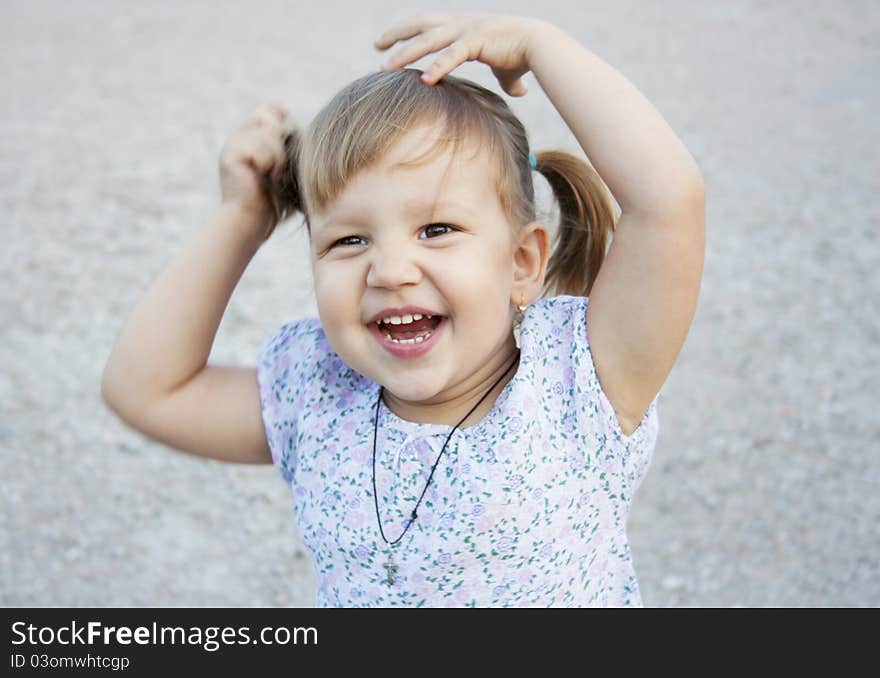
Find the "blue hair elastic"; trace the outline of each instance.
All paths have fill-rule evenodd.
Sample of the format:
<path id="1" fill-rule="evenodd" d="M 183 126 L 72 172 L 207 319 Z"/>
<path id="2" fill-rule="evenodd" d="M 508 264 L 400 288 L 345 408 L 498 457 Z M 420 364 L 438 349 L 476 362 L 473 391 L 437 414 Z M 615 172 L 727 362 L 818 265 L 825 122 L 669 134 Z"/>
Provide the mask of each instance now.
<path id="1" fill-rule="evenodd" d="M 530 166 L 534 169 L 536 168 L 536 156 L 531 151 L 529 154 L 529 162 Z"/>

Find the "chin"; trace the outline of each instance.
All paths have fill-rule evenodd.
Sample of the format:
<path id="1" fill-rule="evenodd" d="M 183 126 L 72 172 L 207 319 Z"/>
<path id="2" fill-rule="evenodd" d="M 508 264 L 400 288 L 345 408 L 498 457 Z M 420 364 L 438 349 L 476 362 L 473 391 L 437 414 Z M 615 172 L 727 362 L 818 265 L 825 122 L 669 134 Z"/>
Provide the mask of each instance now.
<path id="1" fill-rule="evenodd" d="M 418 403 L 430 400 L 436 396 L 438 392 L 437 388 L 430 384 L 420 383 L 413 383 L 413 381 L 401 375 L 401 377 L 388 379 L 381 382 L 384 389 L 391 392 L 395 398 L 413 403 Z"/>

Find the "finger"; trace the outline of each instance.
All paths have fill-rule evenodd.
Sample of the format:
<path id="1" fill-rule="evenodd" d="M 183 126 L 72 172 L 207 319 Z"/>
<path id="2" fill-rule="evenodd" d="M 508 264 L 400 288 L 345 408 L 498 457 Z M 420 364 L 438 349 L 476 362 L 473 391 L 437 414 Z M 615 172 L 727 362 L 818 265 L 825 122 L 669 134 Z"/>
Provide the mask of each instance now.
<path id="1" fill-rule="evenodd" d="M 428 84 L 433 84 L 462 64 L 473 59 L 470 55 L 471 50 L 463 41 L 459 40 L 450 45 L 440 53 L 434 62 L 425 72 L 422 76 L 422 81 Z"/>
<path id="2" fill-rule="evenodd" d="M 258 133 L 253 133 L 242 139 L 236 149 L 236 154 L 244 162 L 252 166 L 259 174 L 265 174 L 271 171 L 278 161 L 283 151 L 281 144 Z"/>
<path id="3" fill-rule="evenodd" d="M 449 26 L 443 26 L 427 31 L 408 43 L 393 54 L 383 66 L 383 70 L 391 70 L 405 66 L 430 53 L 437 52 L 452 43 L 457 34 L 456 30 Z"/>
<path id="4" fill-rule="evenodd" d="M 393 45 L 399 41 L 408 39 L 420 33 L 427 28 L 435 27 L 448 21 L 448 15 L 444 14 L 434 13 L 432 14 L 421 14 L 401 22 L 393 26 L 382 34 L 374 43 L 377 48 L 384 50 Z"/>
<path id="5" fill-rule="evenodd" d="M 279 120 L 283 120 L 288 116 L 288 112 L 285 106 L 281 101 L 276 99 L 269 104 L 272 109 L 277 113 Z"/>
<path id="6" fill-rule="evenodd" d="M 247 134 L 255 133 L 270 139 L 279 139 L 284 140 L 288 135 L 292 133 L 294 126 L 287 120 L 280 121 L 276 113 L 269 111 L 262 111 L 258 113 L 255 112 L 244 127 L 244 133 Z"/>
<path id="7" fill-rule="evenodd" d="M 278 122 L 277 114 L 268 110 L 260 109 L 252 113 L 249 117 L 246 124 L 246 127 L 253 128 L 264 128 L 271 127 L 277 124 Z"/>
<path id="8" fill-rule="evenodd" d="M 286 116 L 286 112 L 279 103 L 265 104 L 256 109 L 248 118 L 248 123 L 260 126 L 271 126 L 278 125 Z"/>
<path id="9" fill-rule="evenodd" d="M 249 157 L 254 168 L 259 174 L 265 175 L 271 172 L 275 165 L 276 161 L 276 154 L 273 148 L 264 143 L 252 148 Z"/>
<path id="10" fill-rule="evenodd" d="M 525 80 L 516 73 L 502 70 L 496 68 L 492 68 L 493 73 L 505 92 L 513 96 L 524 96 L 528 90 Z"/>

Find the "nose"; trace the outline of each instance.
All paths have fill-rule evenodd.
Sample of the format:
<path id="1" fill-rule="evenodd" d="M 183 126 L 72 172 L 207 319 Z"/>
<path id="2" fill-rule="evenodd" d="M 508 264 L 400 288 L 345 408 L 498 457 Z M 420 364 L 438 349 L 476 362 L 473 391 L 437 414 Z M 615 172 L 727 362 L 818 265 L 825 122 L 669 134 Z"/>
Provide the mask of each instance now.
<path id="1" fill-rule="evenodd" d="M 386 247 L 382 249 L 374 245 L 371 252 L 371 259 L 367 279 L 367 286 L 374 287 L 395 288 L 404 285 L 418 283 L 421 279 L 422 275 L 420 267 L 410 254 L 406 247 L 398 245 L 394 247 Z"/>

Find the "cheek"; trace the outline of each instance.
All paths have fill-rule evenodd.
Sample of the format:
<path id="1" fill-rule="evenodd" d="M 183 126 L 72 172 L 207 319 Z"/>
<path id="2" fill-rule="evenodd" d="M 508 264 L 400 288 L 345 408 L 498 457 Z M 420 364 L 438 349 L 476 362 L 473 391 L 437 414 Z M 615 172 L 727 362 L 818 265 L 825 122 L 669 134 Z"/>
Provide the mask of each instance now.
<path id="1" fill-rule="evenodd" d="M 313 270 L 316 301 L 322 325 L 328 334 L 336 331 L 354 318 L 360 318 L 358 303 L 357 292 L 346 279 L 342 272 L 325 267 Z"/>
<path id="2" fill-rule="evenodd" d="M 460 279 L 468 289 L 471 296 L 476 288 L 483 291 L 479 296 L 488 302 L 490 297 L 497 295 L 506 296 L 513 282 L 513 267 L 510 257 L 506 253 L 488 249 L 482 251 L 477 255 L 457 262 Z"/>

